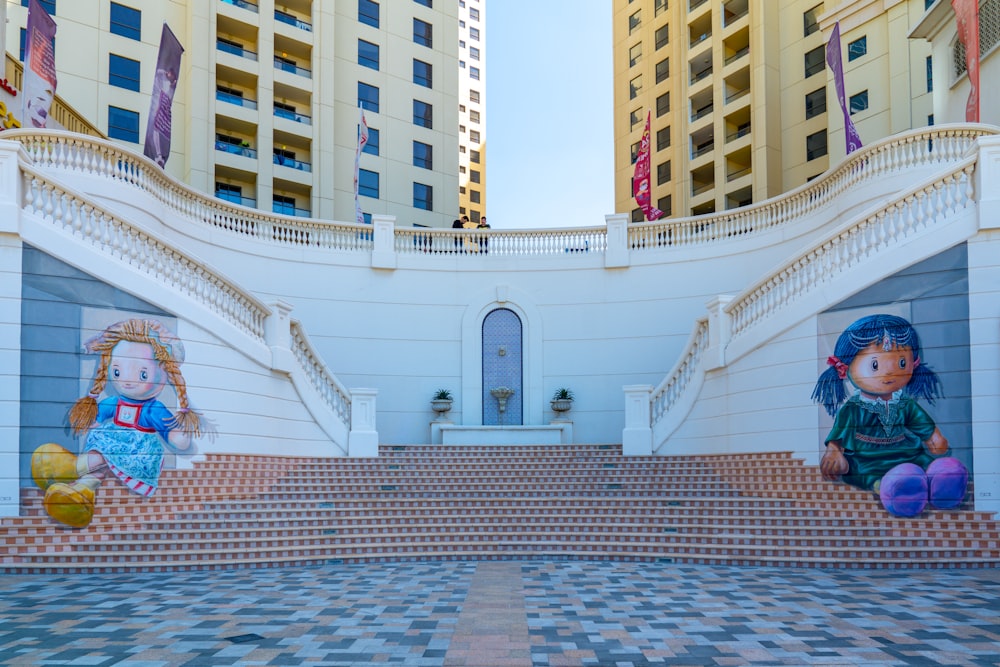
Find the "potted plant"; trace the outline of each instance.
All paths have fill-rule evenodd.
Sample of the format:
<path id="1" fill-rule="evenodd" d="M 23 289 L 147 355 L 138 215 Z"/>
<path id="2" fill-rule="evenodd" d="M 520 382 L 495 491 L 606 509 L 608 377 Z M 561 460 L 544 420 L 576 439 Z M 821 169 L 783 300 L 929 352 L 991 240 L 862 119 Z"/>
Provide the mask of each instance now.
<path id="1" fill-rule="evenodd" d="M 557 413 L 563 413 L 569 410 L 572 406 L 572 402 L 574 398 L 573 392 L 570 389 L 563 387 L 556 389 L 553 395 L 550 404 L 553 411 Z"/>
<path id="2" fill-rule="evenodd" d="M 440 389 L 435 392 L 431 402 L 432 408 L 439 416 L 442 416 L 452 408 L 453 397 L 450 391 L 446 389 Z"/>

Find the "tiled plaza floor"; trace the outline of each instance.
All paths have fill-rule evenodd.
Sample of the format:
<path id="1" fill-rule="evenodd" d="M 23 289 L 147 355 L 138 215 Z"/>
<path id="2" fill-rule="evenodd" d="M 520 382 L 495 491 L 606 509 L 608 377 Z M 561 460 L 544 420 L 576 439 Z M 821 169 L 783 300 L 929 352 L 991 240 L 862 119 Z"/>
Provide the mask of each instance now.
<path id="1" fill-rule="evenodd" d="M 1000 665 L 1000 570 L 872 571 L 791 570 L 574 561 L 413 563 L 140 575 L 44 576 L 0 575 L 0 665 L 120 665 L 150 667 L 170 665 L 381 665 L 486 667 L 580 665 L 611 666 L 668 665 Z"/>

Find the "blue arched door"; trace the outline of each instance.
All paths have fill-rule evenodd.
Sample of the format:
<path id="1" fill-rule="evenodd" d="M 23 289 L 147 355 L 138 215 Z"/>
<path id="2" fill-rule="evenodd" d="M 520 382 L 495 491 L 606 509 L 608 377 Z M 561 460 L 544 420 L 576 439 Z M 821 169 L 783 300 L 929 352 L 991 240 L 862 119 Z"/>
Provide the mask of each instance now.
<path id="1" fill-rule="evenodd" d="M 492 311 L 485 317 L 482 327 L 482 369 L 483 387 L 482 402 L 483 408 L 482 425 L 521 425 L 523 421 L 523 411 L 522 328 L 520 318 L 512 310 L 501 308 Z M 499 403 L 492 390 L 499 387 L 507 387 L 515 391 L 507 400 L 505 410 L 501 413 Z"/>

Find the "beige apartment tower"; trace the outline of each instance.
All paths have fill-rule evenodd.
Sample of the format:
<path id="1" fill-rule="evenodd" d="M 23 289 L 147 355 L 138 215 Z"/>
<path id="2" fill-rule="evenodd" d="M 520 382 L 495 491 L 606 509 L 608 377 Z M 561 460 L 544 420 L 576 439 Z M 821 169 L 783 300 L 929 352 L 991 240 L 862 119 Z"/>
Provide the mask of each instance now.
<path id="1" fill-rule="evenodd" d="M 155 2 L 140 0 L 42 0 L 57 23 L 56 58 L 59 97 L 108 136 L 141 151 L 162 25 L 165 21 L 185 48 L 173 110 L 172 151 L 165 170 L 194 188 L 238 204 L 289 215 L 344 221 L 355 220 L 353 177 L 360 104 L 370 131 L 369 145 L 360 157 L 359 202 L 367 220 L 373 214 L 394 215 L 398 226 L 449 227 L 459 207 L 460 52 L 459 8 L 452 2 L 425 0 L 162 0 Z M 27 7 L 9 4 L 6 42 L 13 57 L 26 21 Z M 460 55 L 468 61 L 468 47 Z M 483 0 L 465 0 L 475 6 Z"/>
<path id="2" fill-rule="evenodd" d="M 837 3 L 812 0 L 614 0 L 615 210 L 631 212 L 633 222 L 644 220 L 632 196 L 633 165 L 647 115 L 651 113 L 651 179 L 654 205 L 674 217 L 706 214 L 759 202 L 799 186 L 825 171 L 845 155 L 843 118 L 824 51 L 835 22 L 840 21 L 846 103 L 864 144 L 900 131 L 932 123 L 930 45 L 906 37 L 932 2 L 928 0 L 857 0 Z"/>

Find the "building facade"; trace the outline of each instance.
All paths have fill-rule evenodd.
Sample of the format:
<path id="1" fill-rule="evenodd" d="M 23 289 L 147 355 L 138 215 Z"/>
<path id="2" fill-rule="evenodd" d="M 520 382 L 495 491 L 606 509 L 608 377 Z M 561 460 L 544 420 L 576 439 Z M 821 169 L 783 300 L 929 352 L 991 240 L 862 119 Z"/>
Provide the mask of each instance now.
<path id="1" fill-rule="evenodd" d="M 458 208 L 459 116 L 458 8 L 449 3 L 416 0 L 394 3 L 361 0 L 333 3 L 316 0 L 233 0 L 95 3 L 46 0 L 42 4 L 57 21 L 56 64 L 59 97 L 111 138 L 141 149 L 162 25 L 166 22 L 184 48 L 177 91 L 174 97 L 172 151 L 165 171 L 190 186 L 235 204 L 298 217 L 355 220 L 353 176 L 360 105 L 370 130 L 370 140 L 360 160 L 359 200 L 367 222 L 373 214 L 392 215 L 402 224 L 431 227 L 449 226 Z M 12 53 L 23 35 L 29 2 L 9 7 L 6 39 Z"/>
<path id="2" fill-rule="evenodd" d="M 932 3 L 927 0 L 860 0 L 838 3 L 809 0 L 731 0 L 719 3 L 696 0 L 669 3 L 665 0 L 616 0 L 614 5 L 615 117 L 615 198 L 617 211 L 630 211 L 634 222 L 644 219 L 631 196 L 633 165 L 647 114 L 651 112 L 651 174 L 654 204 L 669 215 L 688 216 L 727 210 L 766 199 L 801 186 L 844 158 L 844 125 L 825 48 L 835 24 L 840 23 L 846 105 L 864 143 L 934 122 L 931 45 L 907 36 Z"/>
<path id="3" fill-rule="evenodd" d="M 485 214 L 486 206 L 486 0 L 459 0 L 459 214 L 468 215 L 471 223 L 478 223 Z"/>

